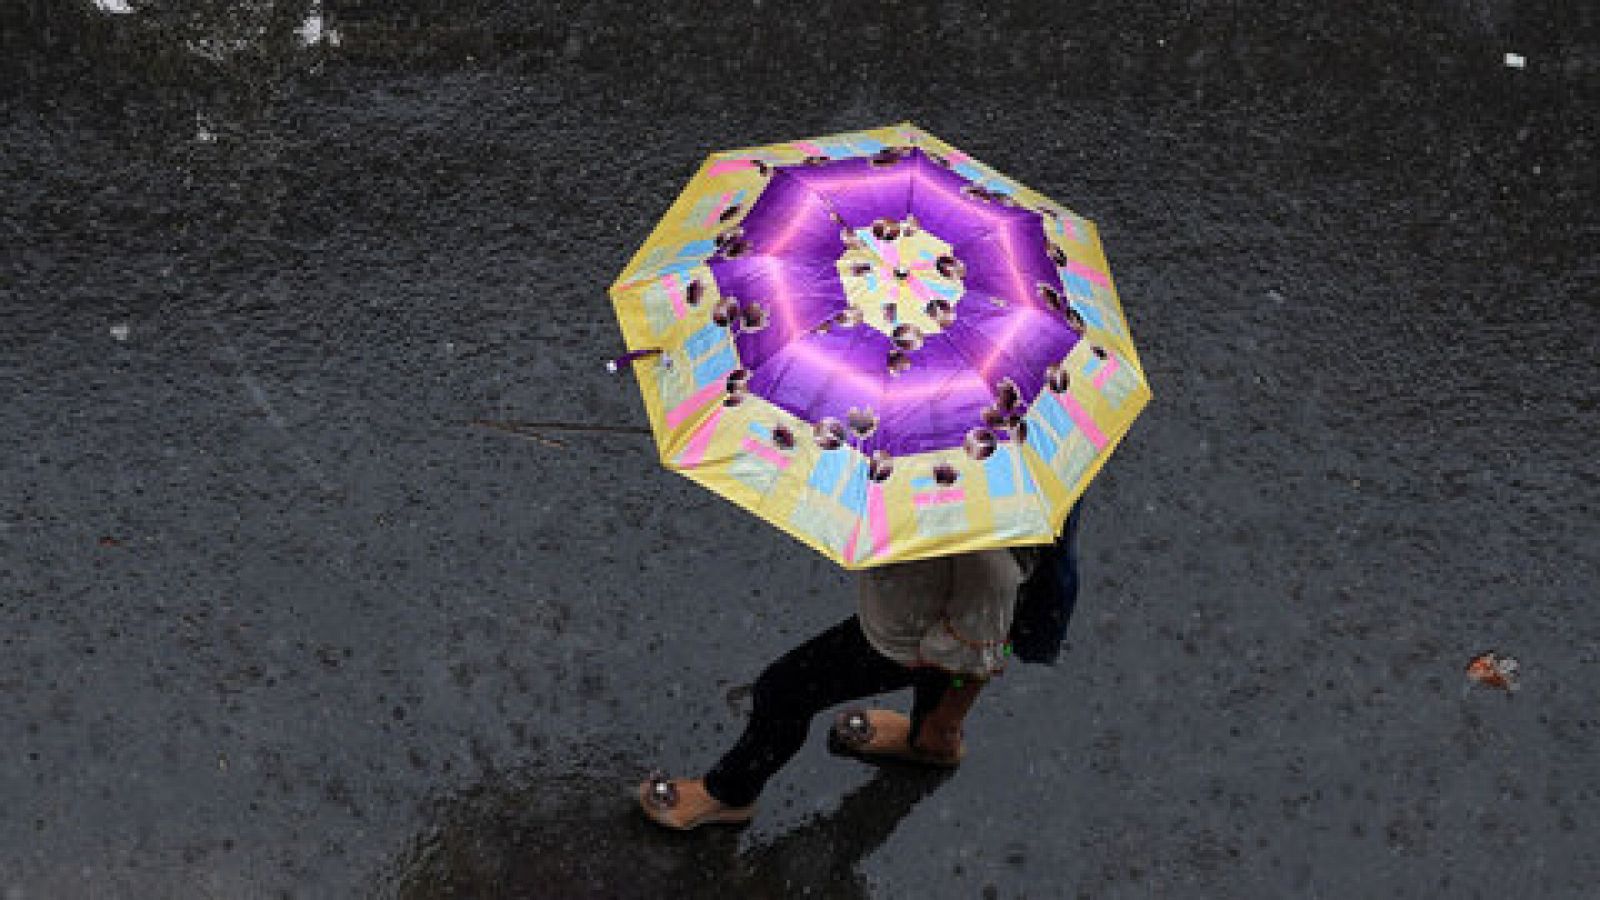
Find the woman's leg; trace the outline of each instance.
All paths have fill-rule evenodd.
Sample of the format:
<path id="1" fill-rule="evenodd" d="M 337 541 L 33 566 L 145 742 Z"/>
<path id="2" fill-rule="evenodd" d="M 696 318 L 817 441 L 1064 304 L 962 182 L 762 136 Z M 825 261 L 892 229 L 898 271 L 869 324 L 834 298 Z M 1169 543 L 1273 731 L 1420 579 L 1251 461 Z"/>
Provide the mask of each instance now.
<path id="1" fill-rule="evenodd" d="M 941 669 L 929 667 L 911 670 L 911 682 L 914 690 L 908 742 L 914 746 L 924 724 L 932 713 L 939 708 L 951 683 L 952 677 L 950 673 Z"/>
<path id="2" fill-rule="evenodd" d="M 935 755 L 948 757 L 958 754 L 962 741 L 962 724 L 980 692 L 987 683 L 987 679 L 963 678 L 960 687 L 954 686 L 947 674 L 942 672 L 937 687 L 928 693 L 936 695 L 929 701 L 921 701 L 919 697 L 918 708 L 914 707 L 908 742 L 915 748 Z"/>
<path id="3" fill-rule="evenodd" d="M 937 704 L 932 683 L 916 671 L 883 656 L 866 640 L 855 615 L 788 652 L 762 672 L 753 687 L 751 717 L 740 739 L 705 776 L 705 786 L 710 795 L 726 806 L 740 807 L 752 804 L 768 780 L 792 758 L 804 744 L 812 718 L 822 710 L 856 698 L 891 691 L 927 681 L 927 686 L 918 688 L 919 703 Z"/>

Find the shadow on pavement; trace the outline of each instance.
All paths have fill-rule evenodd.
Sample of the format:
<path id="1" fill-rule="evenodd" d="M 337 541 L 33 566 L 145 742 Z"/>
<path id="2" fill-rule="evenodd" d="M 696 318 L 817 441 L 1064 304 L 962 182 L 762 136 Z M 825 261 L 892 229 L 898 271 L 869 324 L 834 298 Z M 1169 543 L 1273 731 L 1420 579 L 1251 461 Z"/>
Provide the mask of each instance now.
<path id="1" fill-rule="evenodd" d="M 629 898 L 688 897 L 773 898 L 812 894 L 834 898 L 866 898 L 872 894 L 858 864 L 885 842 L 911 810 L 949 778 L 950 772 L 895 768 L 881 770 L 862 786 L 844 797 L 836 810 L 815 816 L 770 843 L 741 849 L 740 831 L 709 827 L 686 833 L 669 832 L 647 821 L 634 805 L 630 784 L 639 779 L 624 765 L 615 774 L 521 775 L 493 777 L 437 803 L 431 826 L 409 844 L 377 891 L 404 900 L 457 897 L 486 898 L 582 897 Z"/>

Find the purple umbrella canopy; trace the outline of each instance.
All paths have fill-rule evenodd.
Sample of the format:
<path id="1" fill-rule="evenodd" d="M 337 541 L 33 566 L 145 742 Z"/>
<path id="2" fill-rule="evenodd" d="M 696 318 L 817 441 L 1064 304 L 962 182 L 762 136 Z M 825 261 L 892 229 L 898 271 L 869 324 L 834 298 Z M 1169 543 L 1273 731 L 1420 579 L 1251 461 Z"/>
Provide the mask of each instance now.
<path id="1" fill-rule="evenodd" d="M 659 357 L 637 369 L 664 460 L 852 567 L 977 548 L 1049 541 L 1083 487 L 1149 397 L 1092 225 L 909 125 L 712 156 L 611 291 L 630 347 Z M 832 493 L 818 489 L 836 469 L 848 484 Z"/>

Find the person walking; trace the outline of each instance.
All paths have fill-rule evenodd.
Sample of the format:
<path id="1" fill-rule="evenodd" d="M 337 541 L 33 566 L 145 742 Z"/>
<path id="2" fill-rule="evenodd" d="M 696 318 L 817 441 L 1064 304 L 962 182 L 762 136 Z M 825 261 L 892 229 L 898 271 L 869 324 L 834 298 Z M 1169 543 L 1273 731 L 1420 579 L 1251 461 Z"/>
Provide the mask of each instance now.
<path id="1" fill-rule="evenodd" d="M 830 750 L 870 761 L 893 760 L 946 767 L 958 765 L 965 754 L 963 721 L 987 683 L 1004 670 L 1010 654 L 1008 640 L 1018 588 L 1039 554 L 1034 548 L 992 550 L 907 562 L 867 570 L 858 578 L 858 612 L 785 654 L 762 672 L 753 685 L 750 721 L 737 741 L 700 779 L 671 779 L 656 774 L 638 786 L 638 803 L 652 822 L 683 831 L 707 824 L 742 824 L 754 818 L 757 798 L 767 783 L 803 746 L 812 719 L 823 710 L 853 700 L 910 687 L 914 691 L 909 715 L 885 709 L 850 708 L 839 714 L 829 735 Z"/>

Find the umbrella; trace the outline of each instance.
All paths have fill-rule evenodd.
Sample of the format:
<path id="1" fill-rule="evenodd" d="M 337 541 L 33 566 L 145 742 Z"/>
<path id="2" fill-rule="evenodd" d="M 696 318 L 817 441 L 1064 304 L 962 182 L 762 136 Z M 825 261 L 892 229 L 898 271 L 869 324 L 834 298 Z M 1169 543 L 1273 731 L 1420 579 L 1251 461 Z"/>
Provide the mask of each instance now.
<path id="1" fill-rule="evenodd" d="M 663 462 L 851 569 L 945 554 L 1053 541 L 1075 501 L 1150 397 L 1093 223 L 1002 175 L 908 122 L 876 129 L 712 154 L 609 290 L 629 352 L 611 365 L 634 370 Z"/>

